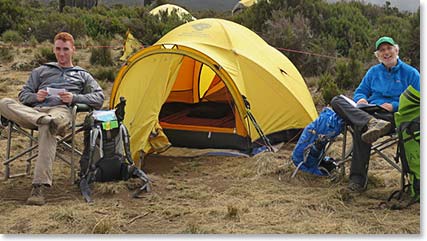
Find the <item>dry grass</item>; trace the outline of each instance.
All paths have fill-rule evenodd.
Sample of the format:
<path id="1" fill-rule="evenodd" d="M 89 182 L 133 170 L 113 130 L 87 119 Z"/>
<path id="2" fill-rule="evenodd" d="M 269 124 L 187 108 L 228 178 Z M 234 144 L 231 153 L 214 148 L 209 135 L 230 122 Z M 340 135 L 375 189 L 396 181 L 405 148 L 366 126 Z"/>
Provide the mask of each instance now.
<path id="1" fill-rule="evenodd" d="M 54 186 L 47 192 L 47 204 L 41 207 L 28 206 L 24 204 L 31 188 L 31 177 L 22 177 L 0 182 L 0 233 L 17 234 L 47 233 L 52 234 L 66 233 L 81 234 L 121 234 L 125 233 L 162 234 L 308 234 L 420 234 L 420 204 L 415 204 L 404 210 L 391 210 L 380 205 L 392 191 L 399 187 L 399 173 L 378 157 L 373 158 L 370 165 L 368 191 L 358 195 L 348 193 L 345 188 L 348 181 L 346 177 L 337 182 L 332 182 L 327 178 L 300 173 L 291 179 L 294 167 L 289 158 L 295 144 L 286 144 L 276 153 L 265 153 L 252 157 L 217 157 L 213 156 L 183 157 L 149 156 L 146 161 L 145 169 L 153 181 L 153 191 L 137 199 L 131 198 L 135 181 L 111 183 L 94 183 L 93 188 L 94 203 L 90 205 L 85 203 L 76 186 L 69 184 L 69 167 L 58 160 L 54 165 Z M 10 69 L 11 63 L 2 63 L 0 67 L 0 88 L 7 86 L 7 92 L 0 90 L 0 97 L 16 97 L 20 87 L 27 79 L 29 72 L 17 72 Z M 87 51 L 79 50 L 80 64 L 88 60 Z M 330 151 L 332 156 L 340 153 L 340 139 Z M 6 141 L 3 134 L 0 138 L 0 147 L 2 158 Z M 24 164 L 20 162 L 13 166 L 13 172 L 22 169 Z M 12 148 L 16 150 L 26 144 L 22 142 Z M 105 90 L 108 96 L 111 85 Z"/>

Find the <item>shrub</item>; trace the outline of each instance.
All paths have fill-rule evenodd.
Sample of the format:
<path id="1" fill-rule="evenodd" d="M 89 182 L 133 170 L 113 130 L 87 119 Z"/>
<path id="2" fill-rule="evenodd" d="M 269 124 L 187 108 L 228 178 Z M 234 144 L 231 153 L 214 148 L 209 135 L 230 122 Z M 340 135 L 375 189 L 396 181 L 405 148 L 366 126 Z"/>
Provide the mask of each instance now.
<path id="1" fill-rule="evenodd" d="M 102 47 L 111 45 L 109 40 L 102 39 L 104 40 L 100 40 L 98 45 L 101 47 L 97 48 L 92 48 L 91 51 L 90 63 L 93 65 L 96 65 L 109 66 L 113 65 L 113 61 L 111 49 L 107 47 Z"/>
<path id="2" fill-rule="evenodd" d="M 362 62 L 351 56 L 350 61 L 346 60 L 341 60 L 337 61 L 336 68 L 335 66 L 336 76 L 335 81 L 339 88 L 344 89 L 353 89 L 359 84 L 362 77 L 363 66 Z"/>
<path id="3" fill-rule="evenodd" d="M 36 67 L 37 62 L 36 64 L 34 61 L 29 63 L 25 62 L 16 62 L 11 65 L 11 69 L 17 71 L 30 71 L 35 67 Z"/>
<path id="4" fill-rule="evenodd" d="M 91 73 L 95 79 L 102 81 L 106 81 L 113 82 L 115 79 L 116 74 L 117 70 L 115 67 L 106 67 L 98 66 L 98 67 L 91 69 Z"/>
<path id="5" fill-rule="evenodd" d="M 338 60 L 335 67 L 335 81 L 338 87 L 345 89 L 348 89 L 352 87 L 353 86 L 350 72 L 348 68 L 349 68 L 347 61 L 348 60 Z"/>
<path id="6" fill-rule="evenodd" d="M 0 62 L 9 62 L 13 61 L 13 56 L 12 51 L 8 48 L 6 48 L 0 47 Z"/>
<path id="7" fill-rule="evenodd" d="M 37 46 L 38 42 L 34 35 L 31 35 L 29 42 L 29 45 L 35 48 Z"/>
<path id="8" fill-rule="evenodd" d="M 3 31 L 2 38 L 4 42 L 16 43 L 20 43 L 24 40 L 23 39 L 19 33 L 19 32 L 12 30 L 8 30 L 4 32 Z"/>
<path id="9" fill-rule="evenodd" d="M 84 37 L 76 38 L 75 39 L 75 44 L 76 48 L 83 49 L 85 49 L 91 46 L 95 45 L 93 40 L 92 38 L 87 36 L 82 36 Z"/>
<path id="10" fill-rule="evenodd" d="M 272 19 L 265 23 L 266 27 L 263 34 L 264 39 L 270 44 L 278 47 L 296 50 L 303 50 L 308 49 L 308 45 L 309 41 L 312 37 L 309 21 L 305 17 L 300 14 L 296 14 L 296 16 L 292 17 L 287 16 L 287 12 L 283 11 L 273 11 Z M 304 68 L 304 64 L 310 56 L 299 54 L 301 53 L 286 52 L 286 56 L 294 63 L 297 69 L 301 70 L 303 75 L 309 76 L 313 76 L 312 68 Z"/>
<path id="11" fill-rule="evenodd" d="M 32 33 L 39 42 L 42 42 L 46 40 L 51 41 L 52 41 L 56 33 L 66 30 L 67 23 L 66 22 L 66 16 L 63 16 L 58 13 L 52 13 L 40 19 L 38 19 L 33 23 L 33 27 L 34 31 Z"/>
<path id="12" fill-rule="evenodd" d="M 325 103 L 326 104 L 330 103 L 333 97 L 338 95 L 343 92 L 340 89 L 330 76 L 329 74 L 325 74 L 327 75 L 323 75 L 319 78 L 322 79 L 318 82 L 322 83 L 322 96 Z"/>
<path id="13" fill-rule="evenodd" d="M 39 53 L 36 53 L 34 61 L 39 64 L 43 64 L 49 62 L 56 62 L 56 58 L 54 53 L 53 52 L 51 47 L 43 47 L 39 48 Z"/>

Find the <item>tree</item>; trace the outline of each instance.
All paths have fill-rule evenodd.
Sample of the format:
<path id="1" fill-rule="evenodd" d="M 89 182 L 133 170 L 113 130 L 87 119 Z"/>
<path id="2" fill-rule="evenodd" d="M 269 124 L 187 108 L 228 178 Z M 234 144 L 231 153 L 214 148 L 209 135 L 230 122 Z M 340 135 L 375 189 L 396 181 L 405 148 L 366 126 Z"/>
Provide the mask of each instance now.
<path id="1" fill-rule="evenodd" d="M 419 71 L 420 69 L 420 9 L 419 7 L 417 13 L 412 15 L 410 19 L 410 25 L 411 25 L 409 33 L 409 41 L 410 39 L 408 46 L 403 46 L 408 48 L 406 49 L 407 55 L 410 61 L 410 64 L 417 68 Z"/>
<path id="2" fill-rule="evenodd" d="M 0 34 L 7 30 L 12 30 L 16 28 L 18 23 L 23 21 L 25 17 L 25 13 L 20 1 L 8 0 L 1 0 L 0 3 Z"/>
<path id="3" fill-rule="evenodd" d="M 89 8 L 96 7 L 98 4 L 98 0 L 59 0 L 59 8 L 60 12 L 63 12 L 63 8 L 66 6 L 82 8 L 91 9 Z"/>

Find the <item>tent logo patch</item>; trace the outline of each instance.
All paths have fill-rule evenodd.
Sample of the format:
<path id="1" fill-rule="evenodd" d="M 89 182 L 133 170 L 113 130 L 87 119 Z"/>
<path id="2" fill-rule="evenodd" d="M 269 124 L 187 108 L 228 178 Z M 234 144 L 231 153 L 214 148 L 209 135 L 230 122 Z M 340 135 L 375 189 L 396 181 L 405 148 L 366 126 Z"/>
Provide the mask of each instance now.
<path id="1" fill-rule="evenodd" d="M 202 30 L 207 29 L 211 27 L 211 25 L 209 24 L 203 23 L 200 23 L 192 25 L 193 28 L 198 31 L 204 31 Z"/>

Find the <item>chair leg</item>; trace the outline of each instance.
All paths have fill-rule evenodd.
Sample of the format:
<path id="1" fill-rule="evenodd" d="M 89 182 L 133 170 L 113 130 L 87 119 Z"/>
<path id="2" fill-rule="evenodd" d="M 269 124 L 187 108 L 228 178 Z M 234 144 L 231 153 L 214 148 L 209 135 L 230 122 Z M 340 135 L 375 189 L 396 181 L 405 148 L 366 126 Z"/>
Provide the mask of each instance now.
<path id="1" fill-rule="evenodd" d="M 73 106 L 72 111 L 72 136 L 71 143 L 72 141 L 71 148 L 71 159 L 70 168 L 71 168 L 70 172 L 71 178 L 70 176 L 71 184 L 73 184 L 75 183 L 75 164 L 74 160 L 75 152 L 75 142 L 76 126 L 77 110 L 77 106 Z"/>
<path id="2" fill-rule="evenodd" d="M 26 170 L 26 174 L 29 175 L 30 175 L 31 171 L 31 159 L 33 158 L 30 158 L 33 154 L 33 150 L 32 149 L 29 153 L 29 157 L 27 160 Z M 33 146 L 33 139 L 34 138 L 30 138 L 30 142 L 29 147 Z M 34 135 L 34 130 L 31 130 L 31 136 L 33 137 Z"/>
<path id="3" fill-rule="evenodd" d="M 344 176 L 345 176 L 345 166 L 346 152 L 347 136 L 347 127 L 348 126 L 344 125 L 343 138 L 342 148 L 341 159 L 342 163 L 341 168 L 341 175 Z"/>
<path id="4" fill-rule="evenodd" d="M 12 126 L 12 122 L 9 122 L 8 125 L 7 130 L 8 128 L 7 140 L 6 155 L 6 159 L 7 161 L 10 157 L 11 145 L 11 140 L 12 134 L 11 136 Z M 5 167 L 5 175 L 4 180 L 7 180 L 10 176 L 10 167 L 8 163 L 4 163 Z"/>
<path id="5" fill-rule="evenodd" d="M 74 161 L 75 149 L 75 132 L 76 134 L 75 125 L 75 118 L 73 115 L 72 126 L 72 136 L 71 153 L 71 159 L 70 168 L 71 168 L 70 172 L 71 178 L 70 176 L 71 182 L 71 184 L 74 184 L 75 180 L 75 165 Z"/>

